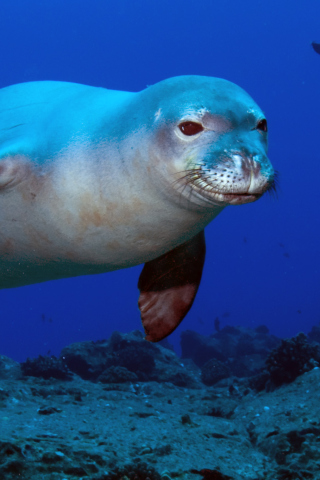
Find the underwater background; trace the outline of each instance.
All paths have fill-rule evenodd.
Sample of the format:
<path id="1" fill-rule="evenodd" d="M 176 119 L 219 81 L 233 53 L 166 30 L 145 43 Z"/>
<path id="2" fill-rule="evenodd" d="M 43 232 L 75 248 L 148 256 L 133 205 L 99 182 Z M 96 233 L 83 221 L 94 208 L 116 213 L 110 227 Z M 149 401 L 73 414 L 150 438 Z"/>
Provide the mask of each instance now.
<path id="1" fill-rule="evenodd" d="M 298 1 L 208 0 L 194 1 L 170 0 L 68 1 L 0 0 L 0 87 L 35 80 L 61 80 L 127 91 L 139 91 L 168 77 L 188 74 L 205 75 L 225 78 L 244 88 L 265 112 L 269 128 L 269 158 L 279 173 L 278 199 L 266 195 L 256 203 L 226 208 L 206 229 L 207 256 L 201 285 L 192 309 L 179 327 L 169 338 L 179 354 L 180 333 L 188 328 L 207 335 L 214 331 L 214 319 L 219 316 L 220 325 L 240 325 L 253 328 L 265 323 L 273 334 L 282 337 L 292 336 L 301 331 L 307 332 L 320 321 L 319 287 L 320 283 L 320 227 L 319 216 L 320 194 L 319 116 L 320 106 L 320 57 L 312 50 L 311 41 L 320 41 L 320 4 L 318 0 Z M 73 342 L 108 338 L 113 331 L 127 332 L 142 328 L 137 303 L 140 266 L 97 276 L 81 277 L 0 291 L 0 312 L 1 320 L 0 353 L 18 361 L 41 354 L 58 354 L 63 347 Z"/>

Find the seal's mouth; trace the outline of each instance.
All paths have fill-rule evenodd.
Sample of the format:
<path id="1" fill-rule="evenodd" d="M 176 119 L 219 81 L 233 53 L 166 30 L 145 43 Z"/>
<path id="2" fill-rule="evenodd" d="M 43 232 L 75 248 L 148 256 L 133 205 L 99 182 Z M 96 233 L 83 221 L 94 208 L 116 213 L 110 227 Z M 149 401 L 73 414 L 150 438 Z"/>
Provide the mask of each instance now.
<path id="1" fill-rule="evenodd" d="M 193 192 L 216 204 L 227 205 L 239 205 L 253 202 L 257 200 L 262 196 L 264 192 L 260 193 L 236 192 L 221 191 L 208 182 L 205 186 L 201 178 L 201 182 L 195 181 L 190 183 Z"/>
<path id="2" fill-rule="evenodd" d="M 242 204 L 256 201 L 258 199 L 263 195 L 261 194 L 250 194 L 246 193 L 228 194 L 223 194 L 216 192 L 214 194 L 216 199 L 218 199 L 225 203 L 225 202 L 231 204 Z"/>
<path id="3" fill-rule="evenodd" d="M 277 178 L 277 174 L 274 172 L 270 179 L 259 173 L 251 173 L 247 179 L 242 178 L 241 181 L 232 180 L 231 175 L 227 175 L 230 179 L 219 181 L 219 174 L 204 170 L 202 166 L 197 166 L 192 169 L 182 172 L 180 178 L 175 181 L 182 196 L 188 196 L 190 200 L 192 196 L 206 201 L 212 204 L 224 206 L 229 205 L 239 205 L 253 202 L 259 199 L 265 192 L 276 193 Z"/>

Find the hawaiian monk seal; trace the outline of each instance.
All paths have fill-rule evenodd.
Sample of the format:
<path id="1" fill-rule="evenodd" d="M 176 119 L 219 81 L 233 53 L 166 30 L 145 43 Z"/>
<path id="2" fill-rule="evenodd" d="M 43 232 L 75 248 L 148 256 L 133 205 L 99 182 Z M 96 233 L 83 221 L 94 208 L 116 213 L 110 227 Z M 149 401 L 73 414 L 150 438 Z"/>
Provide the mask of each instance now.
<path id="1" fill-rule="evenodd" d="M 264 114 L 247 93 L 234 84 L 222 79 L 196 76 L 183 76 L 165 80 L 138 93 L 121 92 L 69 83 L 44 81 L 14 85 L 0 90 L 0 288 L 9 288 L 66 277 L 105 272 L 145 263 L 138 285 L 140 292 L 139 305 L 147 340 L 157 341 L 170 334 L 184 317 L 192 305 L 200 282 L 205 255 L 204 227 L 228 205 L 237 205 L 254 201 L 275 185 L 275 173 L 267 157 L 267 124 Z"/>

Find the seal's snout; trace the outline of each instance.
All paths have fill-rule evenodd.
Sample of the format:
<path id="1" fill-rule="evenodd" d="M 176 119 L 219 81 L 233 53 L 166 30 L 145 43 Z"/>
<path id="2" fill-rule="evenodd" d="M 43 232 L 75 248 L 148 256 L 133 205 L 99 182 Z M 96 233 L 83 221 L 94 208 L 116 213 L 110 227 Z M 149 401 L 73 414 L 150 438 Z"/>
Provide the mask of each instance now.
<path id="1" fill-rule="evenodd" d="M 242 160 L 242 169 L 245 174 L 252 175 L 257 175 L 260 173 L 261 169 L 261 164 L 257 161 L 255 157 L 247 157 Z"/>
<path id="2" fill-rule="evenodd" d="M 253 200 L 262 196 L 266 191 L 273 180 L 274 174 L 273 168 L 267 157 L 264 153 L 242 153 L 236 152 L 231 156 L 233 167 L 236 172 L 237 181 L 233 185 L 230 193 L 237 194 L 240 196 L 253 196 Z"/>
<path id="3" fill-rule="evenodd" d="M 243 174 L 244 179 L 248 186 L 246 193 L 251 194 L 261 194 L 262 183 L 264 183 L 265 179 L 264 177 L 261 177 L 261 164 L 257 156 L 249 156 L 251 157 L 246 157 L 242 159 L 241 165 L 241 169 Z"/>
<path id="4" fill-rule="evenodd" d="M 270 189 L 274 179 L 274 170 L 268 158 L 264 152 L 251 152 L 238 150 L 229 152 L 224 151 L 218 156 L 219 161 L 209 166 L 207 161 L 196 169 L 190 171 L 182 180 L 185 180 L 186 184 L 211 203 L 222 205 L 238 205 L 252 202 L 260 198 L 266 191 Z"/>

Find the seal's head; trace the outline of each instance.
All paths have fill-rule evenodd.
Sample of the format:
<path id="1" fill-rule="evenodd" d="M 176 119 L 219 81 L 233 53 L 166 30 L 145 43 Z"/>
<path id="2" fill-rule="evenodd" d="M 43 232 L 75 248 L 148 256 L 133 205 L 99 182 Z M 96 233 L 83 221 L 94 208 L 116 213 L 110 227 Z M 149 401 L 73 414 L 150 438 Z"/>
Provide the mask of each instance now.
<path id="1" fill-rule="evenodd" d="M 178 193 L 179 201 L 206 208 L 216 206 L 236 205 L 252 202 L 261 197 L 267 190 L 274 189 L 275 175 L 273 168 L 267 157 L 267 122 L 264 114 L 250 96 L 238 86 L 224 79 L 196 76 L 183 76 L 166 80 L 151 87 L 142 92 L 144 109 L 149 111 L 149 127 L 154 136 L 148 156 L 153 163 L 159 181 L 159 173 L 163 181 L 163 186 L 167 185 L 166 191 Z"/>

